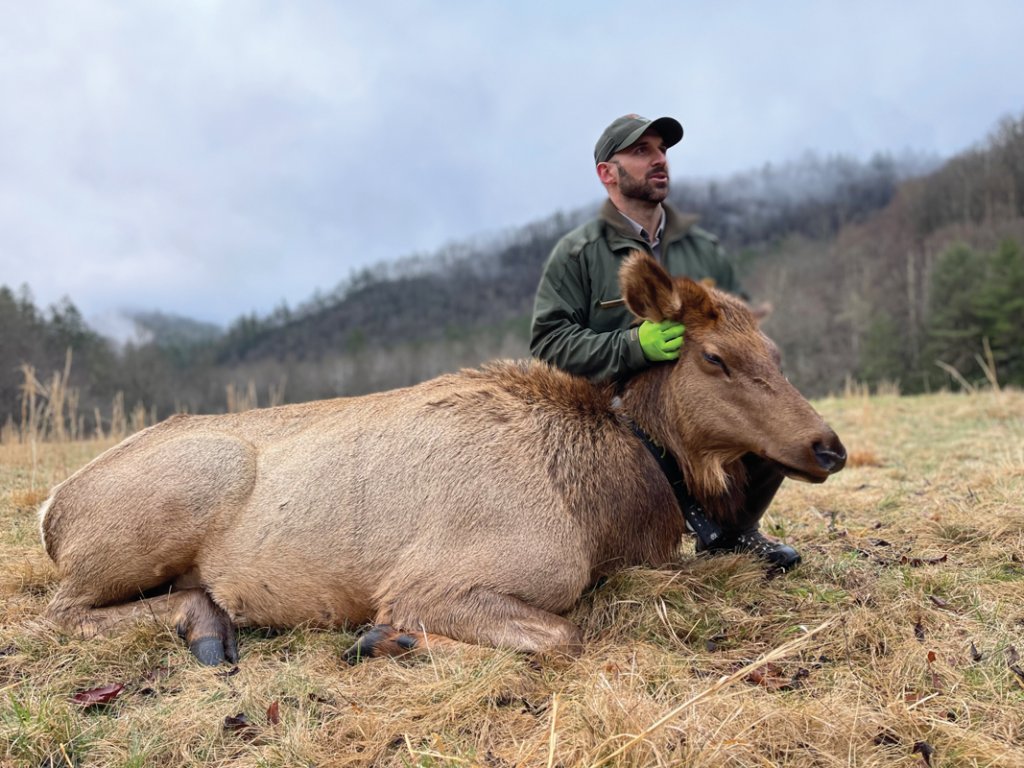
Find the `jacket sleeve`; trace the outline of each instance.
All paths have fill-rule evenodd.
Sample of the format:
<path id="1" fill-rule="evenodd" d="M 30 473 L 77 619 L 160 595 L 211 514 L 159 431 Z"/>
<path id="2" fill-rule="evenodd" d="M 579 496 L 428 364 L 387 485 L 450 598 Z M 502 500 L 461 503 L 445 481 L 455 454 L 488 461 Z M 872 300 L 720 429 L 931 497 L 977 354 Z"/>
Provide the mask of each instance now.
<path id="1" fill-rule="evenodd" d="M 592 298 L 589 283 L 579 254 L 564 243 L 559 243 L 546 264 L 536 296 L 532 322 L 530 350 L 532 355 L 563 370 L 599 382 L 618 380 L 649 366 L 640 346 L 636 328 L 597 332 L 587 327 Z"/>

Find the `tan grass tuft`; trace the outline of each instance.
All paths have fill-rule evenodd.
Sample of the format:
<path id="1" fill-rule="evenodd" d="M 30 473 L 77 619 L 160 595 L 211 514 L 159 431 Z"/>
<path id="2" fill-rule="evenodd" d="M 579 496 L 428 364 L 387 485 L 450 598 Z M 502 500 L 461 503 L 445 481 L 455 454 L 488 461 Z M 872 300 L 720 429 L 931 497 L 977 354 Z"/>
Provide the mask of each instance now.
<path id="1" fill-rule="evenodd" d="M 32 510 L 37 508 L 49 495 L 49 488 L 36 488 L 25 490 L 12 490 L 10 493 L 11 502 L 17 510 Z"/>
<path id="2" fill-rule="evenodd" d="M 868 448 L 866 449 L 856 449 L 850 450 L 848 454 L 847 467 L 851 468 L 856 467 L 881 467 L 883 464 L 879 456 L 873 449 Z"/>

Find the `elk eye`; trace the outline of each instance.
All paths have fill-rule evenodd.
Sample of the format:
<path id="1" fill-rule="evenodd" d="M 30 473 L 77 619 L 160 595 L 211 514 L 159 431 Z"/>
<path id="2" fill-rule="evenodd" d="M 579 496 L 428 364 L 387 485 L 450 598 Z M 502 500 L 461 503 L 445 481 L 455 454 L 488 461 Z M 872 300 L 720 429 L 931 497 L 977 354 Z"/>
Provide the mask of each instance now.
<path id="1" fill-rule="evenodd" d="M 719 368 L 722 370 L 726 377 L 730 377 L 730 372 L 728 367 L 725 363 L 722 358 L 715 354 L 708 352 L 704 352 L 703 357 L 706 362 Z"/>

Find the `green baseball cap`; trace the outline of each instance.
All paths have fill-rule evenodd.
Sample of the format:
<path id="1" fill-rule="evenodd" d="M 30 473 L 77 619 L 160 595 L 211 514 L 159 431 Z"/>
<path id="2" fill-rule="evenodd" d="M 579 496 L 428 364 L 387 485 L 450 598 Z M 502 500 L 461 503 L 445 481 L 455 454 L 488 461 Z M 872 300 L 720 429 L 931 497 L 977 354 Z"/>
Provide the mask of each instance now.
<path id="1" fill-rule="evenodd" d="M 595 164 L 606 162 L 616 153 L 631 146 L 649 129 L 654 129 L 664 140 L 666 147 L 672 147 L 682 139 L 684 132 L 680 123 L 671 117 L 662 117 L 652 120 L 633 114 L 627 114 L 613 121 L 602 134 L 595 147 Z"/>

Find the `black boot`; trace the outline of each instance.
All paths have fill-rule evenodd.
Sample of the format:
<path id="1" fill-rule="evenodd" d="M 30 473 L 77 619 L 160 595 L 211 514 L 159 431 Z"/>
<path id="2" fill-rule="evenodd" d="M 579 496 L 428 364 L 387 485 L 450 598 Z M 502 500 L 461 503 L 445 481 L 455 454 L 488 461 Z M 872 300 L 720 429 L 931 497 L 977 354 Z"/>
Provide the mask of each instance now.
<path id="1" fill-rule="evenodd" d="M 784 477 L 775 464 L 749 454 L 743 459 L 747 474 L 747 492 L 742 515 L 738 525 L 726 528 L 710 519 L 702 508 L 683 486 L 674 486 L 678 500 L 684 512 L 688 528 L 696 534 L 696 551 L 711 553 L 750 553 L 772 564 L 775 568 L 787 570 L 796 566 L 801 560 L 801 556 L 793 547 L 766 536 L 759 529 L 759 522 L 775 495 Z"/>
<path id="2" fill-rule="evenodd" d="M 750 553 L 770 563 L 776 568 L 787 570 L 799 564 L 801 560 L 800 554 L 791 546 L 766 536 L 757 527 L 739 532 L 727 532 L 713 542 L 707 543 L 698 537 L 695 548 L 697 552 L 707 551 L 711 554 L 732 553 Z"/>

